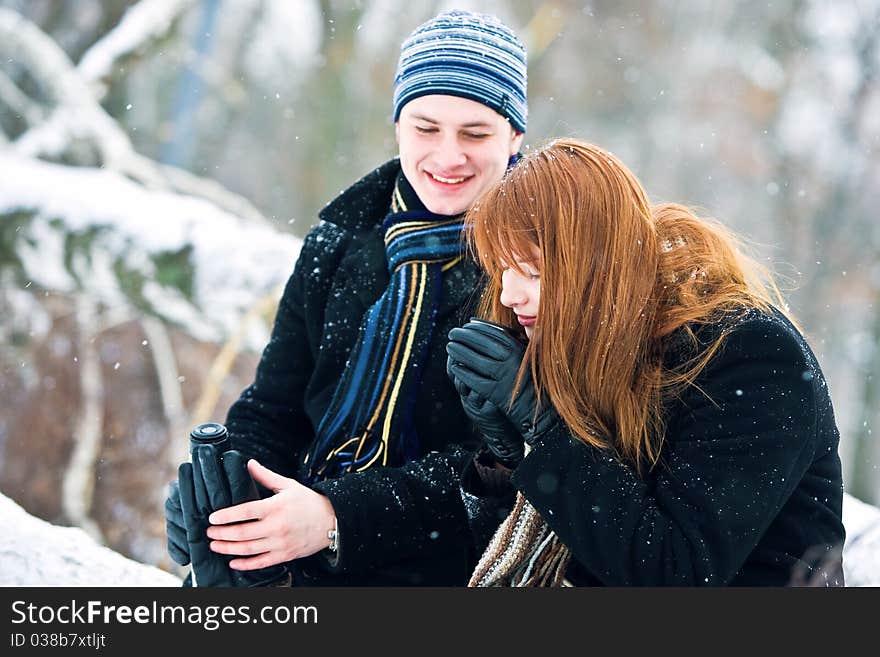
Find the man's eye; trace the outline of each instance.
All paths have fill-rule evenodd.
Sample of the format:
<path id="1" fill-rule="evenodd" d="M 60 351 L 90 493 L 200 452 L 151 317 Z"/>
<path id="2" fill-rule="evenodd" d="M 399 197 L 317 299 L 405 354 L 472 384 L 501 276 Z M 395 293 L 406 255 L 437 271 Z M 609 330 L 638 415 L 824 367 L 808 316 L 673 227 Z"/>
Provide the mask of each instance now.
<path id="1" fill-rule="evenodd" d="M 433 127 L 417 126 L 415 126 L 416 131 L 420 133 L 425 134 L 437 132 L 437 129 Z"/>
<path id="2" fill-rule="evenodd" d="M 487 133 L 465 133 L 465 136 L 470 139 L 481 140 L 491 136 Z"/>

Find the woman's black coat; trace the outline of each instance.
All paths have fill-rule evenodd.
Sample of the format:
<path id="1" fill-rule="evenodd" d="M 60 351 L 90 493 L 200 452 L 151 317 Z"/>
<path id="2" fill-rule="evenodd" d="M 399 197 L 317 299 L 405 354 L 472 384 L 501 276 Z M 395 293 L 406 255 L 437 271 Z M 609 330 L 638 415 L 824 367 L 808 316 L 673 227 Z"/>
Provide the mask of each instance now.
<path id="1" fill-rule="evenodd" d="M 480 274 L 472 261 L 464 260 L 444 275 L 439 309 L 414 414 L 422 457 L 401 467 L 378 467 L 312 486 L 330 498 L 337 516 L 340 539 L 338 562 L 332 570 L 322 555 L 294 562 L 296 582 L 311 585 L 464 585 L 498 518 L 497 512 L 469 497 L 466 509 L 459 479 L 463 464 L 479 441 L 461 408 L 460 400 L 445 371 L 447 333 L 467 319 L 466 307 L 474 302 Z M 320 221 L 308 234 L 279 306 L 270 342 L 265 348 L 252 383 L 229 410 L 227 424 L 234 447 L 283 475 L 303 480 L 303 461 L 315 437 L 315 430 L 327 408 L 356 339 L 364 312 L 380 297 L 389 281 L 381 223 L 389 209 L 399 162 L 395 158 L 370 173 L 321 210 Z"/>
<path id="2" fill-rule="evenodd" d="M 729 332 L 721 348 L 693 386 L 668 406 L 662 461 L 642 480 L 613 457 L 574 439 L 562 422 L 541 439 L 512 474 L 512 481 L 574 554 L 567 574 L 574 584 L 635 585 L 784 585 L 804 580 L 821 585 L 842 585 L 840 568 L 815 568 L 826 560 L 833 566 L 845 537 L 841 516 L 843 486 L 838 451 L 839 436 L 826 382 L 814 355 L 799 332 L 782 315 L 750 311 L 734 323 L 706 325 L 697 333 L 704 347 L 723 331 Z M 690 349 L 674 347 L 667 352 L 667 366 L 680 365 Z"/>

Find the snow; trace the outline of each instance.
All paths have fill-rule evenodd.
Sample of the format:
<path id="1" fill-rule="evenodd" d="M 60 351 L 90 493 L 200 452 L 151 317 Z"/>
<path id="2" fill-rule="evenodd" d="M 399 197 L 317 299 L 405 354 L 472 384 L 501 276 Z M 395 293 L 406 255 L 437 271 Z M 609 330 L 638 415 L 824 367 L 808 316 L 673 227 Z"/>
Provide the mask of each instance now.
<path id="1" fill-rule="evenodd" d="M 250 75 L 282 88 L 285 83 L 294 79 L 296 70 L 307 70 L 319 64 L 318 53 L 321 46 L 320 41 L 322 16 L 317 3 L 291 3 L 284 0 L 277 0 L 264 3 L 263 13 L 247 53 L 246 64 Z"/>
<path id="2" fill-rule="evenodd" d="M 880 508 L 866 503 L 845 493 L 843 503 L 843 516 L 846 533 L 843 555 L 843 563 L 846 586 L 880 586 Z"/>
<path id="3" fill-rule="evenodd" d="M 6 530 L 6 538 L 0 550 L 0 586 L 180 586 L 181 580 L 176 576 L 158 568 L 131 560 L 97 543 L 81 529 L 56 526 L 30 515 L 8 497 L 0 493 L 0 523 Z M 850 495 L 844 495 L 843 515 L 847 534 L 843 557 L 846 585 L 852 587 L 874 587 L 880 585 L 880 508 L 865 503 Z"/>
<path id="4" fill-rule="evenodd" d="M 141 272 L 145 279 L 141 293 L 159 317 L 182 324 L 193 336 L 205 340 L 222 340 L 237 331 L 242 316 L 260 297 L 277 291 L 291 273 L 302 243 L 299 238 L 261 224 L 245 221 L 202 199 L 169 192 L 148 190 L 115 173 L 94 168 L 62 166 L 0 152 L 0 216 L 34 212 L 33 220 L 21 222 L 16 248 L 25 269 L 24 276 L 43 289 L 65 292 L 83 288 L 111 308 L 128 303 L 119 283 L 115 268 L 120 262 L 127 271 Z M 154 282 L 155 265 L 150 256 L 179 252 L 189 247 L 194 280 L 191 300 L 180 289 Z M 64 241 L 72 235 L 83 235 L 87 230 L 93 232 L 93 244 L 66 263 Z M 248 336 L 250 348 L 261 349 L 268 339 L 268 330 Z"/>
<path id="5" fill-rule="evenodd" d="M 164 34 L 169 28 L 174 19 L 189 5 L 193 4 L 193 0 L 142 0 L 127 10 L 119 24 L 90 48 L 84 55 L 77 68 L 86 80 L 98 80 L 109 75 L 115 62 L 123 56 L 135 51 L 150 39 Z"/>
<path id="6" fill-rule="evenodd" d="M 804 21 L 805 28 L 814 35 L 839 44 L 846 43 L 853 39 L 858 30 L 861 19 L 859 15 L 858 3 L 841 3 L 830 0 L 815 0 L 806 6 Z"/>
<path id="7" fill-rule="evenodd" d="M 161 569 L 134 561 L 98 543 L 79 528 L 55 526 L 29 514 L 11 499 L 0 493 L 0 521 L 5 529 L 5 537 L 0 552 L 0 586 L 36 586 L 179 587 L 182 579 Z"/>

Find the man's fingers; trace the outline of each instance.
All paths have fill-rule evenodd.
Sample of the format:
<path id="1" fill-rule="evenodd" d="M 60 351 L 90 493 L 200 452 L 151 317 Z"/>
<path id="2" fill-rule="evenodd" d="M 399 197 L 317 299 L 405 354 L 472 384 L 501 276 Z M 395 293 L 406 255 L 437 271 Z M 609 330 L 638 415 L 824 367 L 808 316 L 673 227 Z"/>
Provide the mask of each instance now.
<path id="1" fill-rule="evenodd" d="M 178 477 L 181 509 L 184 516 L 184 520 L 196 517 L 198 514 L 194 488 L 194 484 L 193 467 L 191 463 L 185 462 L 180 465 L 178 469 Z"/>
<path id="2" fill-rule="evenodd" d="M 179 489 L 179 481 L 176 479 L 169 483 L 168 492 L 165 503 L 166 514 L 170 512 L 176 514 L 181 511 Z"/>
<path id="3" fill-rule="evenodd" d="M 242 522 L 252 520 L 257 520 L 263 517 L 264 513 L 265 505 L 268 500 L 257 500 L 225 508 L 211 513 L 208 519 L 212 525 L 224 525 L 235 522 Z"/>
<path id="4" fill-rule="evenodd" d="M 301 486 L 297 481 L 278 474 L 262 465 L 254 459 L 249 459 L 247 465 L 248 470 L 256 482 L 276 493 L 285 489 L 297 486 Z"/>
<path id="5" fill-rule="evenodd" d="M 205 516 L 210 513 L 212 509 L 203 476 L 201 470 L 201 465 L 198 458 L 192 458 L 192 476 L 195 504 L 198 513 Z"/>
<path id="6" fill-rule="evenodd" d="M 246 521 L 248 522 L 220 525 L 212 525 L 207 529 L 207 534 L 210 539 L 218 541 L 231 542 L 243 542 L 263 539 L 269 536 L 269 531 L 265 522 L 255 521 Z"/>
<path id="7" fill-rule="evenodd" d="M 232 506 L 232 501 L 224 469 L 221 463 L 221 455 L 212 445 L 198 445 L 193 452 L 193 460 L 198 463 L 211 511 Z"/>
<path id="8" fill-rule="evenodd" d="M 168 553 L 174 561 L 174 563 L 184 566 L 189 563 L 189 544 L 186 538 L 186 531 L 184 530 L 182 534 L 178 533 L 173 535 L 171 531 L 167 531 L 168 537 Z M 186 551 L 180 546 L 186 545 Z"/>
<path id="9" fill-rule="evenodd" d="M 280 551 L 270 551 L 254 557 L 246 558 L 237 558 L 229 562 L 229 567 L 238 571 L 250 571 L 268 567 L 283 563 L 288 561 Z"/>
<path id="10" fill-rule="evenodd" d="M 260 499 L 256 484 L 247 469 L 247 460 L 238 450 L 229 450 L 223 454 L 222 464 L 229 486 L 232 506 L 246 502 Z"/>
<path id="11" fill-rule="evenodd" d="M 247 541 L 219 541 L 215 540 L 210 543 L 211 550 L 219 554 L 239 556 L 249 556 L 260 555 L 270 550 L 270 539 L 263 538 Z"/>

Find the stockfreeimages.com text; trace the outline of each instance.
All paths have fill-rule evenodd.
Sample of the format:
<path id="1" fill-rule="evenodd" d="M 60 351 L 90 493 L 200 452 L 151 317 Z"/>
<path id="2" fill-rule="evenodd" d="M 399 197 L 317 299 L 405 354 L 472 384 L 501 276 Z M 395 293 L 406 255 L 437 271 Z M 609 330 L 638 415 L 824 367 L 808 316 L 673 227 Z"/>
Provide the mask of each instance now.
<path id="1" fill-rule="evenodd" d="M 114 624 L 199 624 L 211 632 L 226 624 L 262 623 L 267 624 L 318 624 L 318 609 L 314 606 L 297 606 L 269 605 L 261 607 L 254 612 L 249 605 L 222 605 L 190 606 L 161 604 L 155 601 L 147 605 L 108 605 L 99 600 L 91 600 L 81 603 L 72 599 L 69 604 L 51 605 L 38 605 L 17 599 L 12 604 L 13 624 L 91 624 L 95 623 Z"/>

